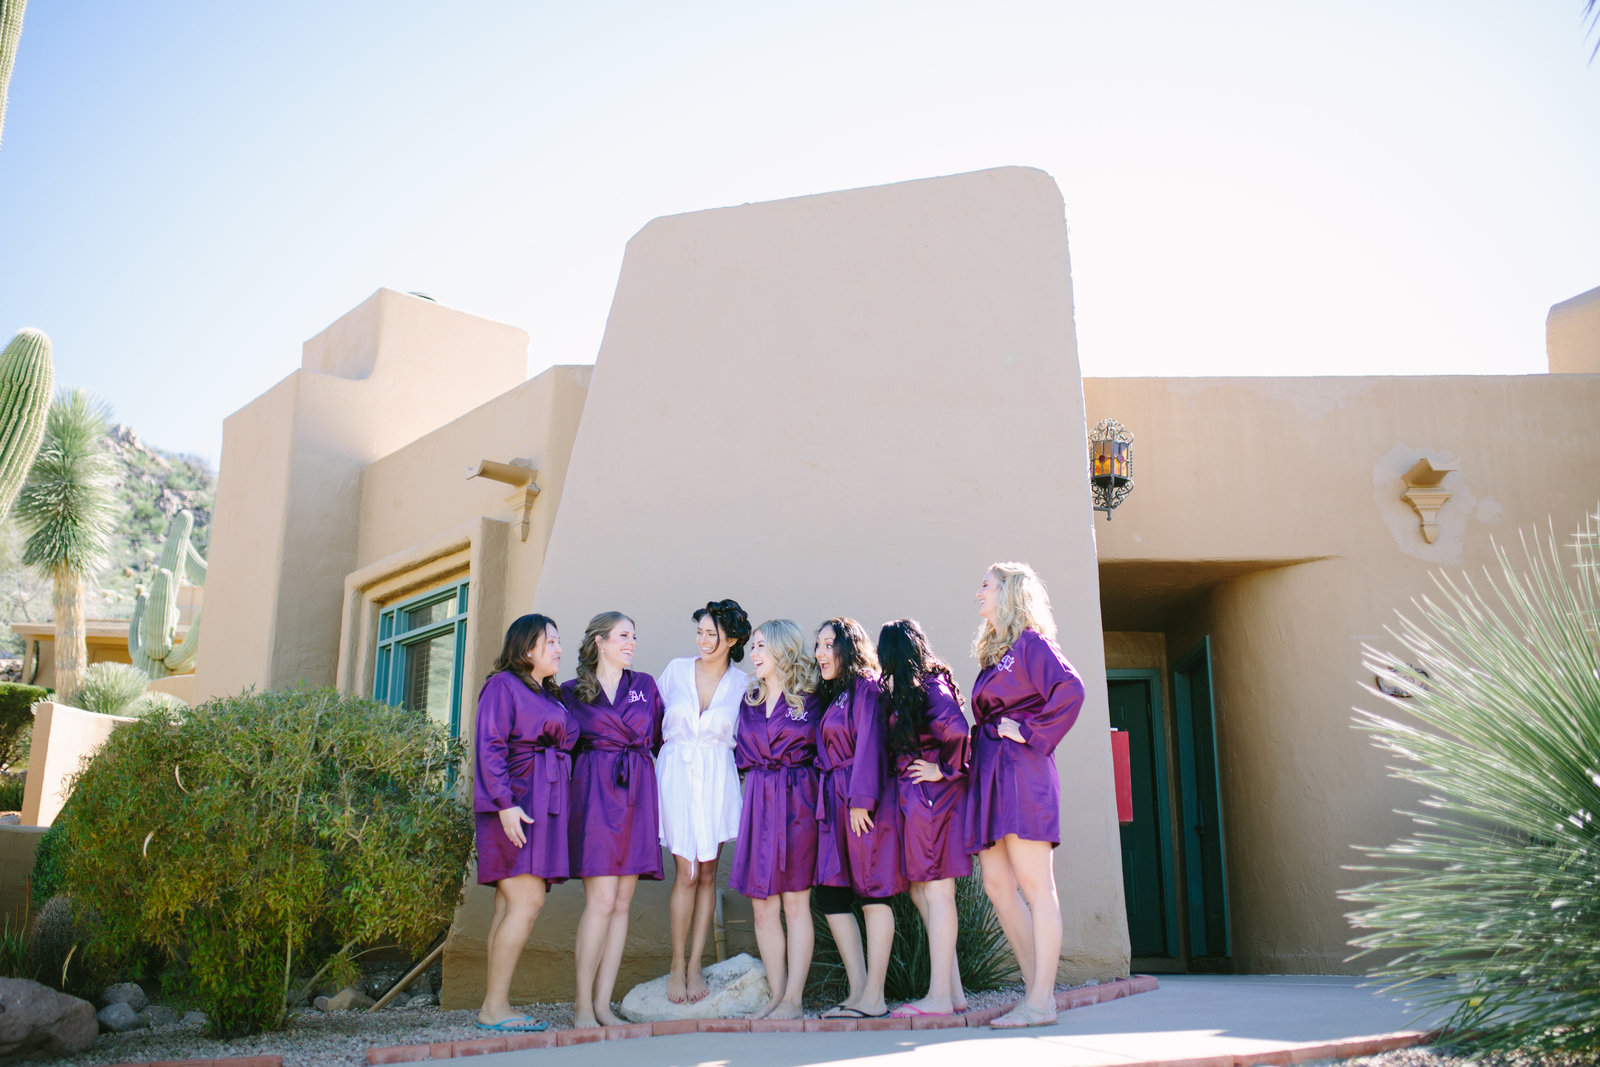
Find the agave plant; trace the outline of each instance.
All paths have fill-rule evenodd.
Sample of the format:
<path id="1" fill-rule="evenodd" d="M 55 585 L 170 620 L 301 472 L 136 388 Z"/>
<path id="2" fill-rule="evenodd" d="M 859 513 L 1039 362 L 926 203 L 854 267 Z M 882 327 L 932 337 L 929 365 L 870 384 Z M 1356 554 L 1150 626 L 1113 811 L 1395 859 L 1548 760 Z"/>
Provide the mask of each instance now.
<path id="1" fill-rule="evenodd" d="M 1579 530 L 1569 563 L 1554 533 L 1523 535 L 1523 567 L 1496 545 L 1497 574 L 1486 569 L 1482 583 L 1437 577 L 1439 597 L 1421 599 L 1391 632 L 1405 652 L 1396 656 L 1368 648 L 1368 668 L 1395 677 L 1390 713 L 1359 712 L 1358 723 L 1393 758 L 1392 774 L 1422 789 L 1410 835 L 1386 847 L 1363 849 L 1378 880 L 1342 895 L 1366 907 L 1351 914 L 1360 956 L 1376 960 L 1371 971 L 1425 1007 L 1449 1010 L 1452 1040 L 1476 1049 L 1591 1052 L 1600 1048 L 1600 646 L 1600 577 L 1596 515 Z"/>

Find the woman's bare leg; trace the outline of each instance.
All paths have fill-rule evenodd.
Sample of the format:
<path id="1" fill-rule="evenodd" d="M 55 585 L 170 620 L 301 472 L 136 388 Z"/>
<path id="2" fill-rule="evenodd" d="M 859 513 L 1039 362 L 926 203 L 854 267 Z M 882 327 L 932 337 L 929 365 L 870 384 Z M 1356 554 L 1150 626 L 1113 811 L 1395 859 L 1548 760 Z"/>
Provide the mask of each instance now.
<path id="1" fill-rule="evenodd" d="M 912 883 L 911 892 L 927 931 L 930 963 L 930 984 L 926 997 L 911 1004 L 915 1009 L 932 1014 L 946 1014 L 965 1009 L 965 998 L 961 991 L 956 955 L 957 921 L 953 878 L 927 883 Z"/>
<path id="2" fill-rule="evenodd" d="M 594 1003 L 596 1019 L 604 1025 L 619 1025 L 622 1021 L 611 1010 L 611 1001 L 626 942 L 631 904 L 638 880 L 637 874 L 617 877 L 617 889 L 607 927 L 604 948 L 595 982 Z"/>
<path id="3" fill-rule="evenodd" d="M 753 1018 L 764 1018 L 770 1015 L 782 1001 L 786 985 L 787 946 L 782 921 L 782 896 L 775 894 L 763 899 L 751 898 L 754 915 L 754 929 L 760 957 L 764 967 L 771 992 L 771 999 Z"/>
<path id="4" fill-rule="evenodd" d="M 856 1009 L 866 986 L 866 964 L 864 947 L 859 925 L 852 910 L 839 913 L 830 913 L 825 916 L 843 965 L 847 980 L 847 995 L 839 1007 Z"/>
<path id="5" fill-rule="evenodd" d="M 889 904 L 875 904 L 864 906 L 863 915 L 866 929 L 867 953 L 865 983 L 860 997 L 854 1006 L 866 1015 L 877 1016 L 888 1011 L 884 993 L 889 957 L 892 951 L 895 928 L 893 912 Z"/>
<path id="6" fill-rule="evenodd" d="M 767 1016 L 776 1019 L 798 1019 L 802 1017 L 802 999 L 814 948 L 814 930 L 810 907 L 810 890 L 782 893 L 782 910 L 787 923 L 787 970 L 785 990 L 781 1001 Z"/>
<path id="7" fill-rule="evenodd" d="M 545 899 L 546 885 L 543 878 L 532 875 L 520 875 L 500 880 L 497 885 L 495 915 L 487 948 L 487 976 L 485 998 L 478 1017 L 480 1022 L 494 1024 L 520 1016 L 509 1004 L 509 989 L 514 970 Z"/>
<path id="8" fill-rule="evenodd" d="M 602 1025 L 596 1011 L 595 997 L 596 981 L 617 897 L 619 879 L 614 876 L 584 877 L 585 906 L 577 926 L 575 950 L 576 984 L 574 1007 L 574 1028 L 587 1028 Z"/>
<path id="9" fill-rule="evenodd" d="M 1002 842 L 981 852 L 979 856 L 984 888 L 993 906 L 1007 940 L 1018 962 L 1019 970 L 1026 982 L 1034 972 L 1034 936 L 1033 925 L 1003 841 Z"/>
<path id="10" fill-rule="evenodd" d="M 1056 1013 L 1054 991 L 1062 941 L 1062 927 L 1058 897 L 1054 877 L 1052 857 L 1053 846 L 1049 842 L 1024 840 L 1008 834 L 1000 845 L 1005 849 L 1022 894 L 1027 901 L 1032 927 L 1032 972 L 1023 972 L 1028 989 L 1026 1003 L 1039 1015 L 1053 1017 Z"/>
<path id="11" fill-rule="evenodd" d="M 705 947 L 715 915 L 717 892 L 717 873 L 721 846 L 711 859 L 700 863 L 694 898 L 692 923 L 686 963 L 686 995 L 689 1002 L 694 1004 L 710 994 L 702 972 Z"/>
<path id="12" fill-rule="evenodd" d="M 669 913 L 672 944 L 672 953 L 666 998 L 671 1003 L 680 1004 L 688 1002 L 686 988 L 687 950 L 693 921 L 698 886 L 696 881 L 697 865 L 686 857 L 674 854 L 675 876 L 669 899 Z"/>

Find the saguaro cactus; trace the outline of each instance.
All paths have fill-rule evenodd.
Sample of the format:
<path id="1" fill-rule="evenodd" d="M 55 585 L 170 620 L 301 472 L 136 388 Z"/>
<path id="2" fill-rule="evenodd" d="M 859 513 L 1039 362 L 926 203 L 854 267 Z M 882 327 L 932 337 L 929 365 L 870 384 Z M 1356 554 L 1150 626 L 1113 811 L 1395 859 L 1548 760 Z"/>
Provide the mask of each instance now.
<path id="1" fill-rule="evenodd" d="M 24 328 L 0 353 L 0 521 L 8 514 L 27 477 L 39 449 L 53 392 L 52 344 L 43 332 Z"/>
<path id="2" fill-rule="evenodd" d="M 156 571 L 148 592 L 140 588 L 129 628 L 129 651 L 133 663 L 154 679 L 192 669 L 196 657 L 201 618 L 197 613 L 181 643 L 175 640 L 179 615 L 177 594 L 186 577 L 191 585 L 204 586 L 207 564 L 192 544 L 193 514 L 182 509 L 171 520 Z"/>
<path id="3" fill-rule="evenodd" d="M 20 37 L 26 0 L 0 0 L 0 134 L 3 130 L 9 84 L 15 61 L 17 47 Z"/>

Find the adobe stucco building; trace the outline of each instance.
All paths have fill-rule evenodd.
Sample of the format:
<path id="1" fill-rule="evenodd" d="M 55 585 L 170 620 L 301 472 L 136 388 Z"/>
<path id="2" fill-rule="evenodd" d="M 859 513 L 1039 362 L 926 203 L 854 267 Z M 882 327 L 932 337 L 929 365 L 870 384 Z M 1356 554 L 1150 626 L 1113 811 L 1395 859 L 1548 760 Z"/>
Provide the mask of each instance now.
<path id="1" fill-rule="evenodd" d="M 475 695 L 511 618 L 537 608 L 575 637 L 593 612 L 618 607 L 638 620 L 642 670 L 692 652 L 690 609 L 712 598 L 736 596 L 755 617 L 854 615 L 868 625 L 914 614 L 970 687 L 974 587 L 992 559 L 1029 559 L 1052 586 L 1064 650 L 1091 683 L 1085 714 L 1060 750 L 1064 840 L 1056 859 L 1066 931 L 1062 972 L 1075 980 L 1149 969 L 1348 972 L 1340 888 L 1355 884 L 1350 846 L 1395 838 L 1408 796 L 1349 721 L 1366 677 L 1359 653 L 1438 569 L 1480 568 L 1499 539 L 1535 522 L 1571 527 L 1600 497 L 1600 289 L 1555 307 L 1550 318 L 1550 376 L 1466 378 L 1081 379 L 1062 200 L 1048 175 L 1010 168 L 658 219 L 631 240 L 595 366 L 557 366 L 526 380 L 527 335 L 419 298 L 383 289 L 306 344 L 302 368 L 226 421 L 197 696 L 309 681 L 409 703 L 471 735 Z M 569 996 L 571 939 L 582 891 L 573 884 L 553 892 L 517 983 L 520 996 Z M 1110 416 L 1134 431 L 1137 488 L 1108 524 L 1090 509 L 1086 428 Z M 446 1003 L 476 1001 L 491 894 L 473 886 L 458 917 L 446 958 Z M 665 889 L 642 889 L 620 987 L 666 969 Z M 1108 726 L 1131 735 L 1137 818 L 1119 831 L 1113 801 Z M 1405 493 L 1424 459 L 1441 472 L 1430 540 Z M 747 907 L 726 894 L 729 946 L 748 944 Z"/>

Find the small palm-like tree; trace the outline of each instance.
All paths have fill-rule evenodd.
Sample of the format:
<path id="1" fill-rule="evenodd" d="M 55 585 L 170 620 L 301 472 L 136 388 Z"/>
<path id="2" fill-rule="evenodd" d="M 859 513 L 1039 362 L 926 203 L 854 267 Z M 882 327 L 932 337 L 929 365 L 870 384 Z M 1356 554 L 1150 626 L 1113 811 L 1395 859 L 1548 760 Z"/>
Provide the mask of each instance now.
<path id="1" fill-rule="evenodd" d="M 53 582 L 55 615 L 54 665 L 57 699 L 69 700 L 80 683 L 87 664 L 85 621 L 86 579 L 104 566 L 111 549 L 111 534 L 121 512 L 115 493 L 117 462 L 107 447 L 108 409 L 80 389 L 62 391 L 50 408 L 41 446 L 13 514 L 27 534 L 22 561 L 43 571 Z"/>
<path id="2" fill-rule="evenodd" d="M 1379 880 L 1343 895 L 1365 908 L 1351 914 L 1361 955 L 1376 959 L 1372 974 L 1392 980 L 1421 1005 L 1451 1010 L 1452 1041 L 1479 1048 L 1560 1051 L 1589 1056 L 1600 1050 L 1600 654 L 1600 515 L 1579 530 L 1569 560 L 1555 535 L 1523 537 L 1525 564 L 1516 568 L 1504 548 L 1496 546 L 1498 566 L 1479 583 L 1438 578 L 1440 597 L 1418 601 L 1414 618 L 1402 617 L 1393 634 L 1406 652 L 1396 657 L 1369 649 L 1368 668 L 1392 679 L 1389 715 L 1361 712 L 1358 722 L 1395 761 L 1391 772 L 1421 790 L 1410 836 L 1386 847 L 1364 849 Z"/>

